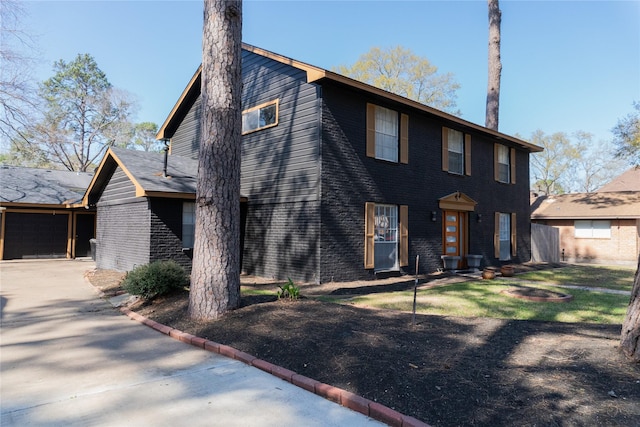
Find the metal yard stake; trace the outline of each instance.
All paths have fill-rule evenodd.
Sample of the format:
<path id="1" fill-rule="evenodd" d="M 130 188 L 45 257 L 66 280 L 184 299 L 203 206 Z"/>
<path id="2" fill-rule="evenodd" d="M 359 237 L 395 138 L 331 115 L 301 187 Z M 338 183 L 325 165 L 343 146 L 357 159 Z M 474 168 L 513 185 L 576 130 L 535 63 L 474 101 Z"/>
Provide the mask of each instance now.
<path id="1" fill-rule="evenodd" d="M 415 317 L 416 315 L 416 307 L 417 293 L 418 275 L 419 255 L 418 256 L 417 254 L 416 259 L 415 279 L 414 286 L 413 307 L 412 322 L 412 323 L 415 327 L 416 321 Z"/>

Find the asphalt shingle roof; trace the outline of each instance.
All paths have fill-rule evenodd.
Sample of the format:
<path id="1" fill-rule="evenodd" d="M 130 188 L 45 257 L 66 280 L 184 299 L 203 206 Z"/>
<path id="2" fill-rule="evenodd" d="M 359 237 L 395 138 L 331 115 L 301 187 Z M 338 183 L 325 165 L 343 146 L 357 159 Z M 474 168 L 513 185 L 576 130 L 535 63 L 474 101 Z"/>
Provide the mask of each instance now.
<path id="1" fill-rule="evenodd" d="M 31 168 L 15 166 L 0 165 L 0 203 L 59 204 L 72 204 L 80 201 L 92 178 L 92 173 Z"/>
<path id="2" fill-rule="evenodd" d="M 164 153 L 147 152 L 117 148 L 110 149 L 127 171 L 131 173 L 136 181 L 146 192 L 185 193 L 196 193 L 198 161 L 190 158 L 173 155 L 168 155 L 167 168 L 167 177 L 163 177 L 164 159 Z"/>
<path id="3" fill-rule="evenodd" d="M 640 218 L 640 191 L 625 191 L 623 192 L 581 193 L 538 197 L 532 205 L 532 219 L 556 219 L 567 218 L 575 219 L 598 218 Z"/>
<path id="4" fill-rule="evenodd" d="M 597 192 L 609 192 L 632 191 L 640 191 L 640 167 L 633 167 L 628 170 L 600 188 Z"/>

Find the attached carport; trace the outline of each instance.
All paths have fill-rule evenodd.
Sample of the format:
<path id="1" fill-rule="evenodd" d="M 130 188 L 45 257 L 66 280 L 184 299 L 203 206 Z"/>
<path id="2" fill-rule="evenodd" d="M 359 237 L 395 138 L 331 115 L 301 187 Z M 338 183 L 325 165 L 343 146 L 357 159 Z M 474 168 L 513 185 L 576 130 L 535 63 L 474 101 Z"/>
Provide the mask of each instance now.
<path id="1" fill-rule="evenodd" d="M 91 174 L 74 172 L 5 166 L 0 166 L 0 259 L 61 258 L 70 258 L 91 256 L 89 240 L 95 236 L 96 211 L 85 209 L 79 202 L 91 178 Z"/>
<path id="2" fill-rule="evenodd" d="M 67 256 L 69 222 L 71 214 L 61 211 L 54 211 L 46 213 L 26 212 L 14 212 L 5 212 L 4 226 L 5 230 L 4 242 L 3 259 L 32 258 L 61 258 Z"/>

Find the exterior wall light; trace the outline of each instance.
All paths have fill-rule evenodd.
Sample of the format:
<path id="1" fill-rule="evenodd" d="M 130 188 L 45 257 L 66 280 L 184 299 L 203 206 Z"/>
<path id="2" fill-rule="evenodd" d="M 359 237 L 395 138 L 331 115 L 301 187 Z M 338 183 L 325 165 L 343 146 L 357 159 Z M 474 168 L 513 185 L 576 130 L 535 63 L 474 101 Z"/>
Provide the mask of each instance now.
<path id="1" fill-rule="evenodd" d="M 437 213 L 436 211 L 432 211 L 431 214 L 431 220 L 432 222 L 436 222 L 437 220 Z"/>

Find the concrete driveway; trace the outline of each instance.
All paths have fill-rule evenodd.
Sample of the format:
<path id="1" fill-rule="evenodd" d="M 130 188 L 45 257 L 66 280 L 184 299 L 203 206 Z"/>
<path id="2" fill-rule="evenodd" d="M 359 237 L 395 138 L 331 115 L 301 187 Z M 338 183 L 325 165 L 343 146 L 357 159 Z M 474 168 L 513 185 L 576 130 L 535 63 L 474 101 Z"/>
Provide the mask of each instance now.
<path id="1" fill-rule="evenodd" d="M 1 426 L 125 426 L 304 426 L 379 426 L 383 424 L 304 390 L 253 367 L 180 342 L 129 319 L 98 297 L 93 288 L 83 277 L 84 272 L 95 267 L 92 261 L 48 260 L 4 261 L 0 263 L 0 370 Z"/>

